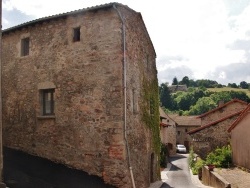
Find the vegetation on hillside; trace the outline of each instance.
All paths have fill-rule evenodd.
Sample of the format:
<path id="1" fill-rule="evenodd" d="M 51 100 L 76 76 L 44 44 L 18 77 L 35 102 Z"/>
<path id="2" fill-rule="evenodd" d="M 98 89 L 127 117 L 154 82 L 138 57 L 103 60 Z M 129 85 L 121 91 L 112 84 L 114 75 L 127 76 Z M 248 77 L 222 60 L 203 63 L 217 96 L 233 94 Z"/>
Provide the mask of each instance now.
<path id="1" fill-rule="evenodd" d="M 235 88 L 228 89 L 228 86 L 226 89 L 222 89 L 226 87 L 219 84 L 215 81 L 207 80 L 196 80 L 198 81 L 189 80 L 186 75 L 179 83 L 176 77 L 173 79 L 173 83 L 184 84 L 188 85 L 188 91 L 178 91 L 175 93 L 171 93 L 168 87 L 168 84 L 161 84 L 159 87 L 159 93 L 161 105 L 169 112 L 179 113 L 181 115 L 199 115 L 208 111 L 218 106 L 218 103 L 222 101 L 222 102 L 226 103 L 235 98 L 244 101 L 248 103 L 250 102 L 250 98 L 245 91 L 247 89 L 241 89 L 236 90 Z M 243 81 L 240 85 L 246 87 L 247 83 Z M 215 90 L 215 86 L 217 89 L 220 88 L 219 90 Z"/>

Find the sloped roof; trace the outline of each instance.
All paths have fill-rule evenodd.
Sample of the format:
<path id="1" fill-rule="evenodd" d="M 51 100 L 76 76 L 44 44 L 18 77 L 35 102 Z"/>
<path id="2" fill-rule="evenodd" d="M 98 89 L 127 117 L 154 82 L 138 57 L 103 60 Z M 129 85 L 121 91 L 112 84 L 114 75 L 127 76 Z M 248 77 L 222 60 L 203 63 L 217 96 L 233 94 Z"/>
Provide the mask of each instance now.
<path id="1" fill-rule="evenodd" d="M 232 125 L 229 127 L 228 132 L 231 132 L 238 124 L 243 118 L 244 120 L 244 118 L 250 111 L 250 103 L 241 113 L 238 118 L 234 121 Z"/>
<path id="2" fill-rule="evenodd" d="M 217 124 L 227 119 L 237 115 L 240 115 L 242 111 L 238 111 L 240 112 L 237 112 L 233 114 L 231 114 L 222 118 L 218 120 L 208 124 L 195 129 L 188 132 L 186 133 L 188 134 L 192 134 L 200 131 L 207 128 Z"/>
<path id="3" fill-rule="evenodd" d="M 159 108 L 160 117 L 164 119 L 167 119 L 167 116 L 163 109 L 160 107 Z"/>
<path id="4" fill-rule="evenodd" d="M 159 106 L 160 118 L 164 119 L 168 119 L 171 120 L 176 123 L 176 121 L 164 112 L 164 110 L 160 107 Z M 171 126 L 163 122 L 162 125 L 160 124 L 162 126 Z"/>
<path id="5" fill-rule="evenodd" d="M 120 3 L 112 2 L 110 3 L 104 4 L 81 9 L 68 12 L 54 15 L 50 16 L 44 17 L 30 21 L 26 22 L 10 28 L 3 30 L 2 33 L 5 34 L 11 32 L 15 30 L 22 29 L 20 28 L 31 26 L 35 24 L 43 22 L 52 20 L 53 19 L 65 18 L 70 15 L 74 15 L 83 13 L 89 11 L 95 11 L 99 9 L 111 8 L 112 7 L 116 5 L 118 6 L 122 6 L 127 8 L 135 12 L 135 11 L 127 6 Z"/>
<path id="6" fill-rule="evenodd" d="M 221 109 L 222 108 L 232 103 L 238 102 L 239 103 L 246 104 L 247 106 L 248 103 L 244 101 L 238 99 L 234 99 L 222 105 L 218 106 L 218 107 L 211 110 L 205 113 L 198 116 L 198 118 L 201 118 L 209 114 Z"/>
<path id="7" fill-rule="evenodd" d="M 169 115 L 178 125 L 179 126 L 201 126 L 201 119 L 197 118 L 197 116 L 180 116 L 177 114 L 169 114 Z"/>

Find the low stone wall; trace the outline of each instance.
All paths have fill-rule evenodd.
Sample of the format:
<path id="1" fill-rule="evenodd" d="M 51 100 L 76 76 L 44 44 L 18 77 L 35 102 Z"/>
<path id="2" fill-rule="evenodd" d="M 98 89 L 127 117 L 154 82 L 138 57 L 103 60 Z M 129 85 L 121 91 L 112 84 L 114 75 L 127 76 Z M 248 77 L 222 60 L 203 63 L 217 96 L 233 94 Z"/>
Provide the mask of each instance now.
<path id="1" fill-rule="evenodd" d="M 209 171 L 208 167 L 207 166 L 203 166 L 205 167 L 202 167 L 202 183 L 205 185 L 212 186 L 210 187 L 223 188 L 231 188 L 231 184 L 229 183 L 222 177 L 217 173 L 213 171 Z"/>

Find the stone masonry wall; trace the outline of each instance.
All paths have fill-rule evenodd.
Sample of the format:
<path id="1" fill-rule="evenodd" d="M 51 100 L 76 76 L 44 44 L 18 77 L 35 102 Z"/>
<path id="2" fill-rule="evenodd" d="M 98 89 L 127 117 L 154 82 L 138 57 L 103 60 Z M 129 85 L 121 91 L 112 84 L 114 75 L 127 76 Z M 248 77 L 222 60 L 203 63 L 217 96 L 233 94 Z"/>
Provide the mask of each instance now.
<path id="1" fill-rule="evenodd" d="M 3 34 L 3 141 L 5 146 L 16 149 L 52 160 L 103 178 L 105 182 L 120 187 L 131 187 L 130 175 L 128 169 L 128 158 L 126 144 L 124 136 L 124 107 L 122 26 L 120 18 L 114 8 L 109 8 L 86 12 L 82 14 L 72 15 L 66 18 L 56 19 L 41 23 L 9 33 Z M 151 181 L 157 179 L 157 157 L 151 162 L 153 150 L 152 143 L 152 133 L 142 120 L 141 104 L 149 103 L 142 98 L 143 83 L 157 83 L 155 59 L 155 52 L 140 15 L 132 10 L 123 6 L 118 7 L 125 19 L 126 26 L 127 80 L 127 125 L 128 141 L 130 148 L 130 156 L 136 185 L 140 187 L 147 187 Z M 50 88 L 55 86 L 55 115 L 47 117 L 41 116 L 41 102 L 39 88 Z M 30 37 L 30 52 L 28 56 L 20 57 L 20 40 L 25 37 Z M 80 42 L 72 42 L 73 30 L 72 29 L 80 26 L 81 38 Z"/>
<path id="2" fill-rule="evenodd" d="M 120 10 L 125 20 L 126 28 L 126 59 L 127 81 L 127 124 L 128 142 L 130 150 L 130 154 L 131 164 L 135 178 L 136 187 L 148 187 L 151 181 L 155 181 L 160 177 L 157 177 L 159 169 L 158 167 L 157 156 L 153 148 L 152 133 L 143 120 L 143 111 L 142 106 L 147 106 L 149 113 L 149 108 L 148 101 L 145 100 L 144 95 L 144 85 L 154 83 L 155 87 L 158 87 L 156 64 L 155 60 L 156 56 L 155 52 L 147 32 L 140 14 L 126 9 L 122 7 Z M 152 164 L 151 159 L 152 152 L 154 156 L 154 164 Z M 157 102 L 154 107 L 158 110 L 159 106 Z M 158 92 L 153 94 L 158 97 Z M 159 127 L 159 122 L 155 126 Z M 159 120 L 159 113 L 157 117 Z"/>
<path id="3" fill-rule="evenodd" d="M 242 110 L 246 108 L 247 104 L 245 104 L 238 102 L 233 102 L 220 109 L 213 112 L 201 118 L 201 126 L 203 126 L 218 120 L 231 114 L 233 114 Z"/>
<path id="4" fill-rule="evenodd" d="M 227 131 L 227 129 L 231 126 L 232 122 L 236 120 L 237 116 L 238 115 L 236 115 L 221 122 L 203 129 L 195 133 L 191 134 L 192 140 L 193 138 L 192 144 L 194 152 L 198 154 L 201 158 L 205 159 L 206 155 L 218 147 L 227 146 L 230 142 L 230 135 Z"/>

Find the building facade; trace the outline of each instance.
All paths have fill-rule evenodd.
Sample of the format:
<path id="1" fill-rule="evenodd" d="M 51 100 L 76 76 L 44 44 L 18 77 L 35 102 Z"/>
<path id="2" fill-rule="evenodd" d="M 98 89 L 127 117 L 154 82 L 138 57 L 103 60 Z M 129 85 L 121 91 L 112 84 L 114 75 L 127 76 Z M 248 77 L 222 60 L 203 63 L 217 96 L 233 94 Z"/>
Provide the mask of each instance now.
<path id="1" fill-rule="evenodd" d="M 187 152 L 189 152 L 191 145 L 192 138 L 191 138 L 189 134 L 187 134 L 188 132 L 192 130 L 200 127 L 201 126 L 201 122 L 200 118 L 197 118 L 197 116 L 180 116 L 177 114 L 170 114 L 172 115 L 168 115 L 177 123 L 176 130 L 176 144 L 180 144 L 185 145 L 186 149 L 187 147 Z"/>
<path id="2" fill-rule="evenodd" d="M 157 73 L 155 61 L 156 56 L 154 48 L 146 29 L 141 14 L 123 5 L 116 3 L 112 3 L 39 19 L 10 28 L 3 31 L 2 43 L 3 55 L 2 59 L 3 67 L 2 73 L 3 113 L 3 143 L 5 147 L 23 151 L 29 154 L 39 156 L 50 160 L 103 178 L 106 183 L 119 187 L 132 187 L 133 184 L 140 187 L 147 187 L 152 182 L 159 178 L 158 154 L 159 150 L 157 145 L 160 141 L 159 134 L 158 88 Z"/>
<path id="3" fill-rule="evenodd" d="M 161 141 L 168 149 L 169 155 L 175 155 L 176 153 L 176 122 L 169 117 L 163 110 L 160 106 L 159 110 L 160 112 L 160 117 L 161 121 L 160 126 L 160 131 Z"/>
<path id="4" fill-rule="evenodd" d="M 201 127 L 192 130 L 188 132 L 192 139 L 192 145 L 195 152 L 203 158 L 205 158 L 208 153 L 214 150 L 218 147 L 227 146 L 230 142 L 230 135 L 227 130 L 231 125 L 238 117 L 242 111 L 246 108 L 247 104 L 246 102 L 236 99 L 234 99 L 226 103 L 218 106 L 218 107 L 207 112 L 197 117 L 201 118 Z"/>
<path id="5" fill-rule="evenodd" d="M 242 167 L 247 169 L 250 170 L 250 161 L 248 160 L 250 156 L 250 150 L 249 146 L 250 136 L 250 131 L 249 127 L 250 121 L 250 105 L 248 105 L 242 112 L 238 118 L 233 123 L 228 130 L 230 134 L 231 138 L 232 156 L 233 162 L 236 166 Z"/>

